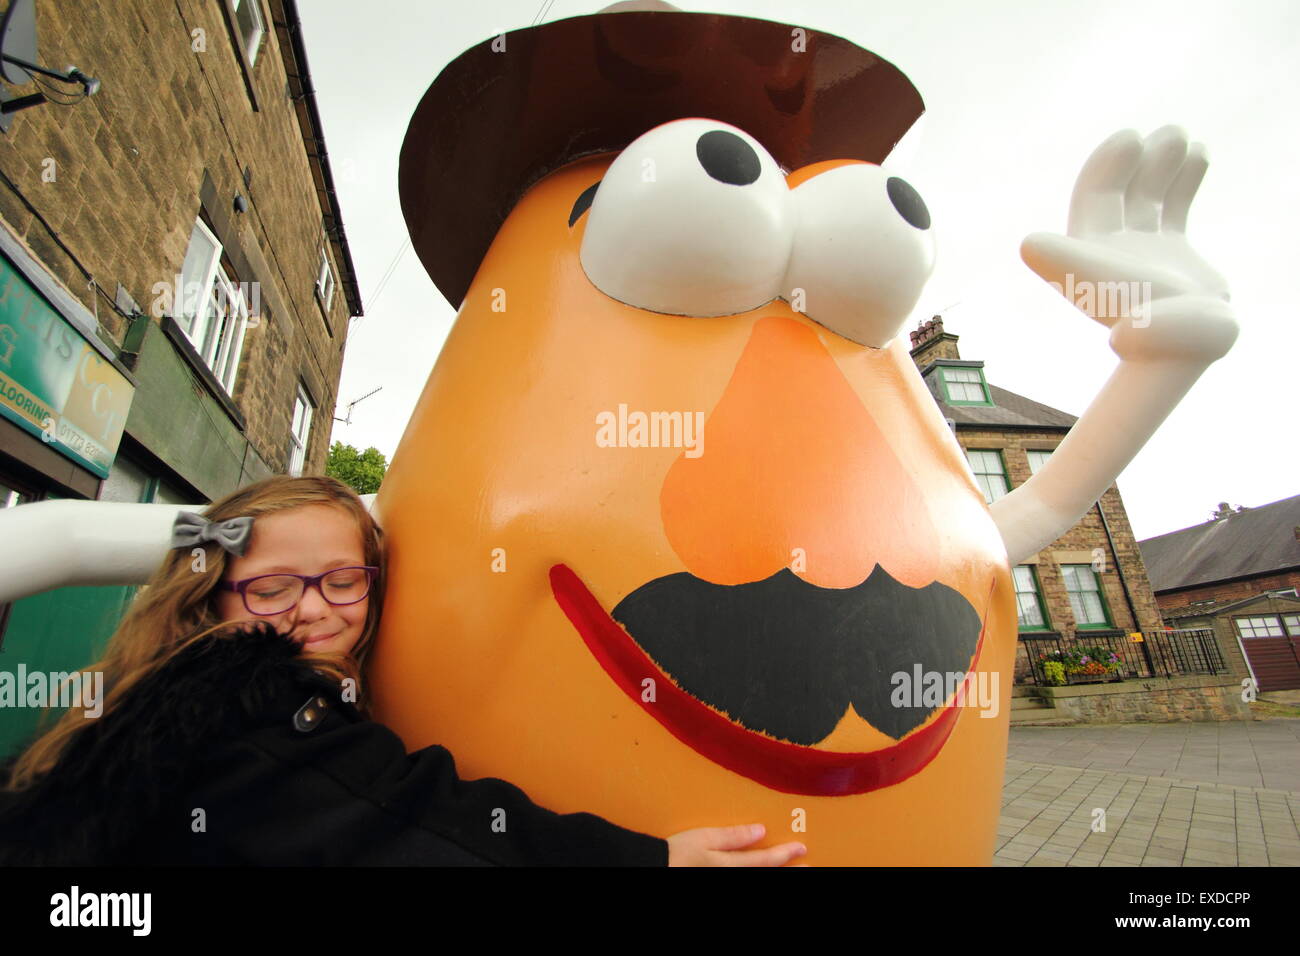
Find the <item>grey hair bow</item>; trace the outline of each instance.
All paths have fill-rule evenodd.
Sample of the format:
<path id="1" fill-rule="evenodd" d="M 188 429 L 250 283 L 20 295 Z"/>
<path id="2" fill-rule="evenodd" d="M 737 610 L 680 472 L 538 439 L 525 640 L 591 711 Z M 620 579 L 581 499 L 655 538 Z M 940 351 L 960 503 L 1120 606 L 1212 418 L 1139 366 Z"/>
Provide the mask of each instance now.
<path id="1" fill-rule="evenodd" d="M 177 514 L 173 527 L 171 548 L 192 547 L 213 541 L 231 554 L 242 556 L 247 548 L 253 521 L 253 517 L 239 517 L 218 522 L 212 522 L 197 513 L 182 511 Z"/>

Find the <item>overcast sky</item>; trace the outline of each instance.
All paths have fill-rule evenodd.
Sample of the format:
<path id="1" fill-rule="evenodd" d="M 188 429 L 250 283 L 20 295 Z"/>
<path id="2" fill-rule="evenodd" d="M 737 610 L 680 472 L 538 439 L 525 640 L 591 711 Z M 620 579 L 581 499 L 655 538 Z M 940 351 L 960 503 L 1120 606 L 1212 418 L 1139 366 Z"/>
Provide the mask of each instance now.
<path id="1" fill-rule="evenodd" d="M 755 16 L 839 34 L 893 62 L 909 76 L 926 101 L 927 114 L 891 165 L 917 188 L 934 216 L 939 251 L 937 269 L 907 328 L 940 311 L 966 359 L 982 359 L 989 382 L 1080 416 L 1116 365 L 1105 330 L 1068 304 L 1019 261 L 1019 242 L 1029 231 L 1064 231 L 1070 193 L 1080 165 L 1095 145 L 1116 129 L 1133 127 L 1143 134 L 1175 122 L 1208 146 L 1211 165 L 1189 217 L 1188 236 L 1195 248 L 1228 279 L 1242 330 L 1234 350 L 1209 369 L 1117 481 L 1139 539 L 1204 522 L 1220 499 L 1253 507 L 1300 493 L 1296 420 L 1297 304 L 1291 283 L 1300 271 L 1300 174 L 1300 4 L 1290 0 L 1245 0 L 1237 3 L 1140 0 L 789 2 L 718 0 L 698 7 L 679 0 L 684 9 Z M 403 0 L 299 0 L 307 52 L 366 316 L 352 322 L 336 415 L 344 417 L 346 403 L 382 385 L 382 391 L 354 407 L 351 426 L 336 421 L 332 437 L 362 448 L 373 444 L 390 459 L 455 316 L 408 247 L 397 192 L 398 154 L 412 111 L 437 73 L 460 52 L 497 33 L 534 23 L 544 0 L 495 0 L 485 3 Z M 548 21 L 594 12 L 605 4 L 555 0 L 542 19 Z"/>

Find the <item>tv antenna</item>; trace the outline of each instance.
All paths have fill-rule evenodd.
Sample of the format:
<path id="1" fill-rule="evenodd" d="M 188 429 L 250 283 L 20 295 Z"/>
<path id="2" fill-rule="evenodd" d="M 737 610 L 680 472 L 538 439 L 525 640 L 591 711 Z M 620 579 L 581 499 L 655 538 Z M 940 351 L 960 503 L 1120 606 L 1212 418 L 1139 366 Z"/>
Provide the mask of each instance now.
<path id="1" fill-rule="evenodd" d="M 73 64 L 62 73 L 37 65 L 37 42 L 35 0 L 12 0 L 0 19 L 0 78 L 11 84 L 19 86 L 34 82 L 43 87 L 47 86 L 31 74 L 37 74 L 68 83 L 79 83 L 83 89 L 81 99 L 94 94 L 100 89 L 100 80 L 86 75 Z M 43 91 L 24 96 L 13 96 L 0 89 L 0 131 L 7 132 L 13 116 L 18 111 L 50 101 L 65 105 L 75 102 L 48 98 Z"/>
<path id="2" fill-rule="evenodd" d="M 347 409 L 347 418 L 341 418 L 334 416 L 334 421 L 340 421 L 347 425 L 351 425 L 351 416 L 354 406 L 369 397 L 382 390 L 382 385 L 348 404 Z"/>

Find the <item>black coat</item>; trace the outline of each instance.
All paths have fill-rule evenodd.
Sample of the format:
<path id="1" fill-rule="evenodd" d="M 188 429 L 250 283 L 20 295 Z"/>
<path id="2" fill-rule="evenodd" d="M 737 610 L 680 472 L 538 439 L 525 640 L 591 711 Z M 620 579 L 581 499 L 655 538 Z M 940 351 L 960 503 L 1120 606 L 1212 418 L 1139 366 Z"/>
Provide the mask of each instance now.
<path id="1" fill-rule="evenodd" d="M 395 733 L 363 716 L 299 654 L 298 646 L 265 624 L 253 634 L 234 640 L 204 640 L 176 657 L 80 734 L 57 766 L 26 791 L 0 791 L 0 865 L 199 864 L 272 865 L 527 865 L 532 864 L 667 865 L 667 841 L 627 830 L 587 813 L 557 814 L 532 804 L 522 790 L 498 779 L 459 780 L 450 752 L 434 745 L 408 755 Z"/>

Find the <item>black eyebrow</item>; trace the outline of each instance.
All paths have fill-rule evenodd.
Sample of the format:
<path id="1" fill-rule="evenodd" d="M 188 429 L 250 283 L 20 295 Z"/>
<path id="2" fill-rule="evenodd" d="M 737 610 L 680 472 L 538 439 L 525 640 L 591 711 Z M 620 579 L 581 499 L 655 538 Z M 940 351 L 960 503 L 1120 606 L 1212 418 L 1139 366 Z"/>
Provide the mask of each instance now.
<path id="1" fill-rule="evenodd" d="M 600 182 L 598 182 L 589 187 L 580 194 L 576 199 L 569 218 L 569 226 L 572 227 L 577 220 L 591 205 L 593 201 Z"/>

